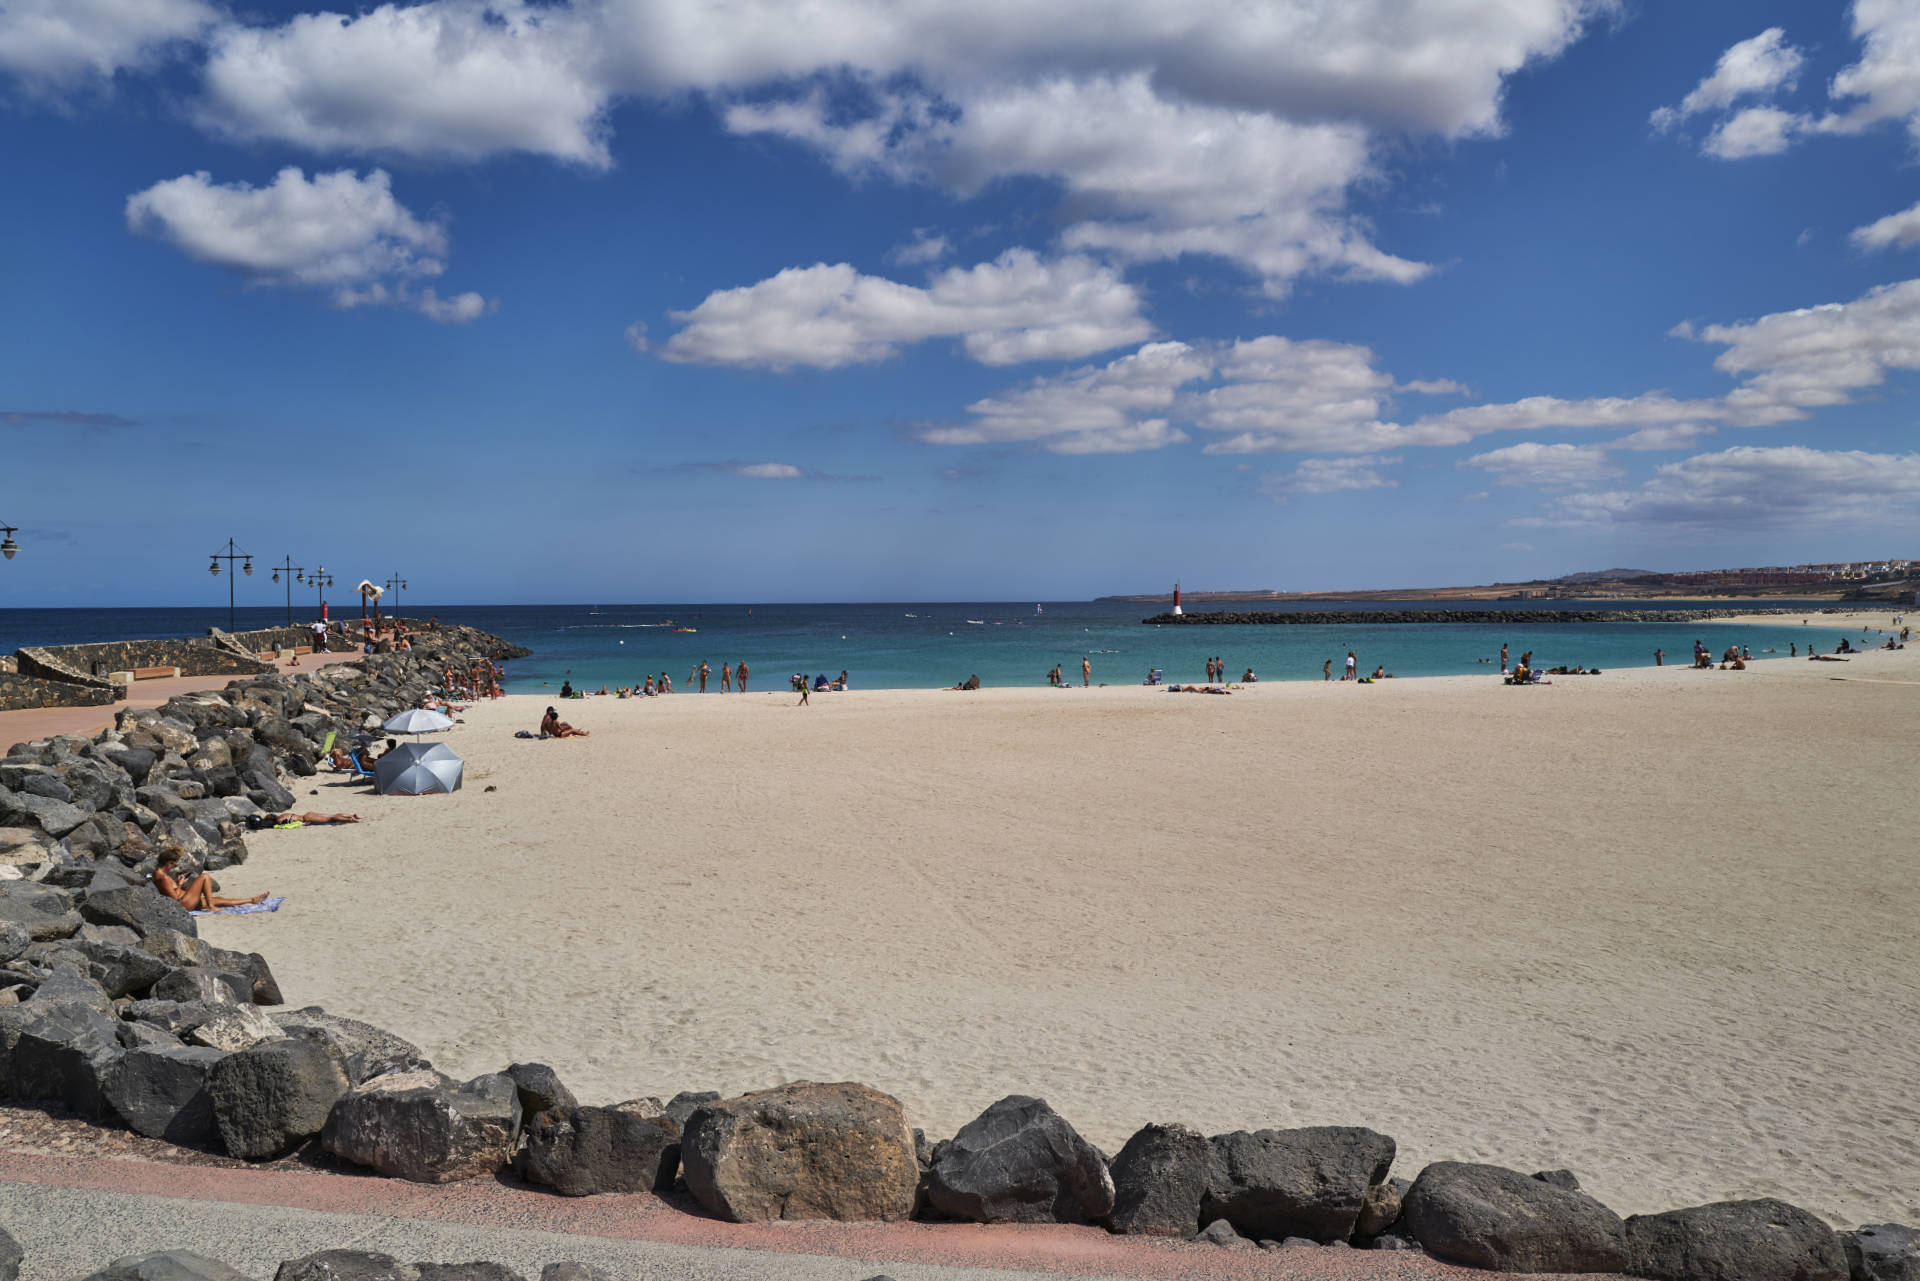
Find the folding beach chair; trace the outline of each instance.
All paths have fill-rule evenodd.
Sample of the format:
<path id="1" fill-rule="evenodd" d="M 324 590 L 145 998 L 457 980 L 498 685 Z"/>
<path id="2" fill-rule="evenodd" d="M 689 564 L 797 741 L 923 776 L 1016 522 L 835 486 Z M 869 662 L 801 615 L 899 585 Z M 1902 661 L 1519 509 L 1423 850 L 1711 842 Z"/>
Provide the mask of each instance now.
<path id="1" fill-rule="evenodd" d="M 353 776 L 357 779 L 364 779 L 377 785 L 377 775 L 363 765 L 360 759 L 358 750 L 353 750 L 348 754 Z"/>

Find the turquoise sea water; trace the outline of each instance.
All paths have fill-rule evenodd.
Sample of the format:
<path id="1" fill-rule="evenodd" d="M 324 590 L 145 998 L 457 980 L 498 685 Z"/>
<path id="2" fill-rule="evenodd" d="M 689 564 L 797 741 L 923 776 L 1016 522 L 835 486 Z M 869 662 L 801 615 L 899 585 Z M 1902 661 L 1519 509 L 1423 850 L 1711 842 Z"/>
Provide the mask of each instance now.
<path id="1" fill-rule="evenodd" d="M 833 676 L 846 669 L 855 688 L 938 687 L 978 674 L 987 686 L 1041 685 L 1056 662 L 1077 685 L 1083 656 L 1092 662 L 1094 683 L 1138 683 L 1156 666 L 1169 681 L 1203 681 L 1208 656 L 1221 656 L 1235 679 L 1250 667 L 1263 680 L 1317 680 L 1329 658 L 1337 676 L 1350 647 L 1367 673 L 1380 664 L 1399 677 L 1496 671 L 1503 640 L 1515 658 L 1530 648 L 1538 665 L 1651 666 L 1655 649 L 1665 649 L 1669 662 L 1687 663 L 1696 637 L 1717 654 L 1729 644 L 1746 644 L 1758 659 L 1770 646 L 1783 655 L 1810 642 L 1830 650 L 1844 633 L 1835 627 L 1793 620 L 1757 628 L 1721 624 L 1545 623 L 1528 626 L 1460 624 L 1142 626 L 1158 607 L 1102 603 L 1004 603 L 770 606 L 600 606 L 557 621 L 554 632 L 513 637 L 537 653 L 511 666 L 514 690 L 556 689 L 564 678 L 585 689 L 634 683 L 664 670 L 681 691 L 691 668 L 704 660 L 712 667 L 711 690 L 722 663 L 750 662 L 756 688 L 780 688 L 794 671 Z M 682 634 L 662 625 L 668 621 L 698 630 Z"/>
<path id="2" fill-rule="evenodd" d="M 1775 624 L 1748 626 L 1713 623 L 1643 624 L 1604 621 L 1530 624 L 1207 626 L 1150 627 L 1140 622 L 1162 606 L 1102 602 L 1030 602 L 765 605 L 406 606 L 405 613 L 470 624 L 525 645 L 534 656 L 508 665 L 510 691 L 554 691 L 565 678 L 584 689 L 631 684 L 664 671 L 684 691 L 690 667 L 710 663 L 714 689 L 721 664 L 750 663 L 753 689 L 783 688 L 792 672 L 850 674 L 854 688 L 938 687 L 978 674 L 986 686 L 1041 685 L 1056 662 L 1078 684 L 1082 657 L 1091 659 L 1095 683 L 1137 683 L 1155 666 L 1171 681 L 1201 681 L 1208 656 L 1222 656 L 1232 678 L 1252 668 L 1263 680 L 1319 680 L 1323 661 L 1332 659 L 1337 676 L 1348 648 L 1356 651 L 1363 673 L 1380 664 L 1399 677 L 1494 672 L 1503 641 L 1514 657 L 1531 648 L 1538 666 L 1649 667 L 1657 648 L 1684 665 L 1697 637 L 1717 655 L 1729 644 L 1745 644 L 1759 658 L 1814 644 L 1829 652 L 1844 634 L 1861 644 L 1862 634 L 1822 623 L 1816 604 Z M 227 622 L 224 604 L 217 610 L 0 610 L 0 653 L 25 645 L 198 634 Z M 240 628 L 279 625 L 283 609 L 242 609 Z M 1300 609 L 1362 611 L 1422 608 L 1419 604 L 1316 604 Z"/>

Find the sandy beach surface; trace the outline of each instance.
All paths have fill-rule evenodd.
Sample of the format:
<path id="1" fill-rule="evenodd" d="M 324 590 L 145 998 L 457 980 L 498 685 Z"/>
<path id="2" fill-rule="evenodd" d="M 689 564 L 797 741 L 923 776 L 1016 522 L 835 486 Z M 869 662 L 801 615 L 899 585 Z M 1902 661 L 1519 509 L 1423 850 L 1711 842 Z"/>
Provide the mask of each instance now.
<path id="1" fill-rule="evenodd" d="M 469 1076 L 520 1059 L 550 1062 L 586 1101 L 852 1078 L 891 1092 L 938 1139 L 1008 1092 L 1039 1094 L 1109 1152 L 1145 1121 L 1180 1120 L 1205 1130 L 1365 1123 L 1399 1140 L 1398 1174 L 1443 1157 L 1572 1170 L 1623 1214 L 1732 1197 L 1782 1195 L 1844 1226 L 1920 1217 L 1920 877 L 1916 877 L 1919 647 L 1836 663 L 1765 659 L 1746 672 L 1638 669 L 1514 690 L 1491 676 L 1337 684 L 1269 683 L 1217 698 L 1137 687 L 819 694 L 804 708 L 786 691 L 573 701 L 562 710 L 590 739 L 525 741 L 548 700 L 524 695 L 473 708 L 446 738 L 469 762 L 465 790 L 451 797 L 381 798 L 323 775 L 296 789 L 301 806 L 360 811 L 363 825 L 259 834 L 250 863 L 222 874 L 229 892 L 287 894 L 279 914 L 201 919 L 206 938 L 270 956 L 289 1000 L 371 1020 L 418 1041 L 444 1071 Z"/>

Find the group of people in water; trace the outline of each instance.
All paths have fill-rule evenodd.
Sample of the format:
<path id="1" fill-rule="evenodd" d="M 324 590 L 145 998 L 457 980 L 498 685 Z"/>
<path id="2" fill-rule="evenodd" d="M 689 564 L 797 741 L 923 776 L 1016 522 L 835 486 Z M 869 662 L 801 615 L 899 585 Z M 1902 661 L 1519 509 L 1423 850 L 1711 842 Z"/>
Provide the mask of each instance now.
<path id="1" fill-rule="evenodd" d="M 443 669 L 441 682 L 442 698 L 430 700 L 437 704 L 457 697 L 473 699 L 505 697 L 502 682 L 503 670 L 498 664 L 485 660 L 475 660 L 465 672 L 459 672 L 450 663 Z"/>
<path id="2" fill-rule="evenodd" d="M 594 694 L 611 695 L 623 699 L 638 697 L 653 697 L 675 693 L 675 688 L 668 673 L 663 670 L 657 677 L 649 672 L 641 682 L 609 689 L 604 683 Z M 750 669 L 746 660 L 735 665 L 724 662 L 720 670 L 719 691 L 747 693 Z M 685 685 L 689 691 L 706 692 L 712 671 L 708 663 L 702 662 L 690 669 Z M 558 696 L 565 699 L 585 696 L 586 690 L 575 691 L 568 675 Z"/>

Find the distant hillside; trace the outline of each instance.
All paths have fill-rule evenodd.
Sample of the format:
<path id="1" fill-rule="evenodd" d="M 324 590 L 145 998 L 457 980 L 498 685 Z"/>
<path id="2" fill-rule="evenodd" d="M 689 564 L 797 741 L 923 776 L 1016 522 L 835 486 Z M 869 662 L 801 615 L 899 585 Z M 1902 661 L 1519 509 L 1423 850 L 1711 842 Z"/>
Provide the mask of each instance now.
<path id="1" fill-rule="evenodd" d="M 1564 575 L 1551 581 L 1563 583 L 1579 583 L 1609 581 L 1619 581 L 1660 576 L 1658 571 L 1617 568 L 1600 571 L 1581 572 Z"/>

